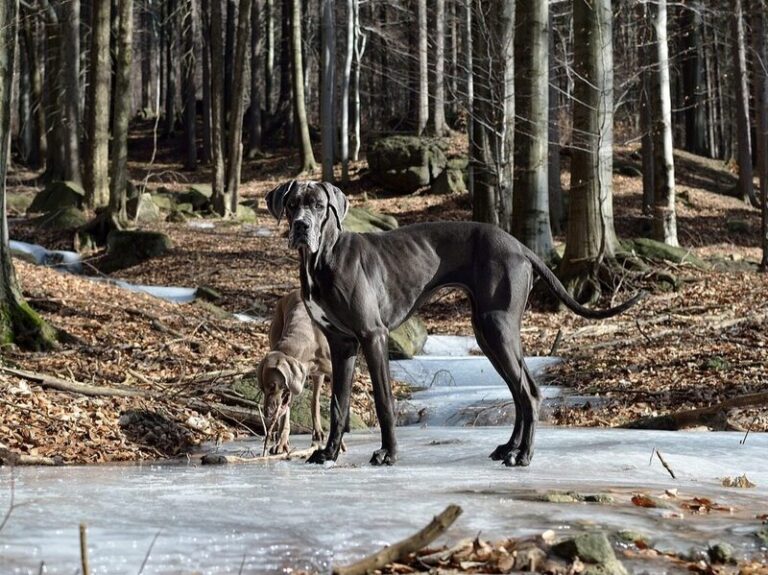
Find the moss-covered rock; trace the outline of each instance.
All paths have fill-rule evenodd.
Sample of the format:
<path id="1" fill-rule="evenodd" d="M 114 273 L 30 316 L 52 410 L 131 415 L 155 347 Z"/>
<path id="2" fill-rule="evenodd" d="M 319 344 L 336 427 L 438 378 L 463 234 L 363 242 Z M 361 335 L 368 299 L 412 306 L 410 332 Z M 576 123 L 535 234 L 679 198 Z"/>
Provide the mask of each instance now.
<path id="1" fill-rule="evenodd" d="M 372 143 L 366 152 L 372 178 L 392 191 L 398 193 L 410 193 L 423 186 L 429 185 L 445 168 L 447 164 L 446 152 L 448 144 L 442 139 L 400 135 L 382 138 Z"/>
<path id="2" fill-rule="evenodd" d="M 171 193 L 161 192 L 159 191 L 151 195 L 152 200 L 159 209 L 166 212 L 170 212 L 174 211 L 176 204 L 175 195 Z"/>
<path id="3" fill-rule="evenodd" d="M 139 224 L 146 224 L 158 222 L 162 219 L 160 209 L 154 200 L 151 194 L 147 193 L 143 193 L 129 200 L 126 205 L 127 213 L 132 220 Z"/>
<path id="4" fill-rule="evenodd" d="M 431 186 L 431 189 L 434 194 L 443 195 L 466 193 L 467 189 L 465 178 L 462 170 L 452 169 L 445 169 L 434 181 Z"/>
<path id="5" fill-rule="evenodd" d="M 74 206 L 70 206 L 49 212 L 31 220 L 34 224 L 43 229 L 58 230 L 73 230 L 84 226 L 88 221 L 84 212 Z"/>
<path id="6" fill-rule="evenodd" d="M 236 219 L 241 222 L 255 222 L 257 218 L 255 210 L 249 206 L 241 204 L 237 205 Z"/>
<path id="7" fill-rule="evenodd" d="M 378 213 L 362 208 L 350 207 L 346 216 L 342 223 L 342 227 L 347 231 L 356 232 L 360 233 L 386 231 L 394 229 L 398 227 L 398 222 L 394 217 L 387 215 Z"/>
<path id="8" fill-rule="evenodd" d="M 398 328 L 390 332 L 388 346 L 389 357 L 393 359 L 408 359 L 418 354 L 423 350 L 427 337 L 427 331 L 424 322 L 417 316 L 412 316 Z"/>
<path id="9" fill-rule="evenodd" d="M 204 210 L 209 208 L 212 196 L 212 186 L 209 184 L 192 184 L 187 191 L 178 194 L 177 199 L 177 204 L 187 203 L 191 204 L 196 211 Z"/>
<path id="10" fill-rule="evenodd" d="M 571 538 L 566 539 L 552 546 L 552 552 L 556 555 L 571 562 L 577 557 L 582 561 L 587 563 L 604 564 L 617 560 L 615 554 L 610 542 L 604 533 L 600 532 L 594 532 L 590 533 L 584 533 Z"/>
<path id="11" fill-rule="evenodd" d="M 46 188 L 36 194 L 28 209 L 28 213 L 47 213 L 52 212 L 69 207 L 74 207 L 78 208 L 82 207 L 85 196 L 84 188 L 75 182 L 69 181 L 54 181 L 47 185 Z"/>
<path id="12" fill-rule="evenodd" d="M 173 247 L 170 238 L 165 234 L 158 232 L 135 230 L 112 230 L 107 237 L 107 256 L 102 265 L 103 271 L 110 271 L 132 266 L 151 258 L 163 255 Z"/>
<path id="13" fill-rule="evenodd" d="M 626 240 L 622 242 L 625 250 L 636 254 L 644 258 L 657 261 L 667 261 L 675 263 L 687 263 L 703 269 L 708 267 L 705 262 L 691 253 L 688 249 L 680 247 L 674 247 L 658 241 L 647 238 L 637 238 L 632 240 Z"/>
<path id="14" fill-rule="evenodd" d="M 22 215 L 27 212 L 35 197 L 31 193 L 6 190 L 6 207 L 9 213 L 15 215 Z"/>
<path id="15" fill-rule="evenodd" d="M 733 560 L 734 550 L 733 546 L 728 543 L 722 542 L 718 542 L 709 546 L 707 553 L 712 563 L 721 564 L 729 563 Z"/>

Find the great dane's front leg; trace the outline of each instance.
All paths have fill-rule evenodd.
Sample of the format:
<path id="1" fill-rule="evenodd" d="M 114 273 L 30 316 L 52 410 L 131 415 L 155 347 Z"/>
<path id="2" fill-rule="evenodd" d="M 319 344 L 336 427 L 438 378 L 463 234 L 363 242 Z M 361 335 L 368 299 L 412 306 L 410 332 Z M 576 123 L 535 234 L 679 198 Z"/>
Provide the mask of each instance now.
<path id="1" fill-rule="evenodd" d="M 326 332 L 331 354 L 332 366 L 332 393 L 330 409 L 330 428 L 327 442 L 325 448 L 316 450 L 306 462 L 320 464 L 330 460 L 335 462 L 341 449 L 344 431 L 348 429 L 351 390 L 356 358 L 359 346 L 356 340 L 330 332 Z"/>
<path id="2" fill-rule="evenodd" d="M 363 350 L 369 369 L 372 381 L 376 411 L 381 430 L 382 442 L 382 447 L 374 452 L 370 462 L 374 465 L 392 465 L 396 462 L 397 447 L 395 435 L 395 428 L 394 403 L 391 390 L 387 345 L 388 339 L 388 331 L 383 327 L 365 335 L 362 339 Z"/>

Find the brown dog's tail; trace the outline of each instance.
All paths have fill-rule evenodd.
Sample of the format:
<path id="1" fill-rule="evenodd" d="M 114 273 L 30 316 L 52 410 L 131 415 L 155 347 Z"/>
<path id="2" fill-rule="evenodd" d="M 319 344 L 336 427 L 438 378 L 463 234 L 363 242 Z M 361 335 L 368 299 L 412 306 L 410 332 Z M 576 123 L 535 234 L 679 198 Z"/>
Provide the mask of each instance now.
<path id="1" fill-rule="evenodd" d="M 602 319 L 612 317 L 627 310 L 647 295 L 647 292 L 641 291 L 628 300 L 621 304 L 611 308 L 599 310 L 591 309 L 582 305 L 571 296 L 560 281 L 544 262 L 534 253 L 524 246 L 522 246 L 525 255 L 532 265 L 534 269 L 547 285 L 551 292 L 561 300 L 570 310 L 579 315 L 591 319 Z"/>

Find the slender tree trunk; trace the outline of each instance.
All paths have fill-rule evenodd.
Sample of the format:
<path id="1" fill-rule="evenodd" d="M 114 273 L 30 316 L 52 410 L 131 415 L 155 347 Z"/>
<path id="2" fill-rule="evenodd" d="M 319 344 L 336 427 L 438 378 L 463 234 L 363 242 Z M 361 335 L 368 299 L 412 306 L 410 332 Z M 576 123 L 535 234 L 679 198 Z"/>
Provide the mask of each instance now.
<path id="1" fill-rule="evenodd" d="M 464 60 L 465 72 L 464 76 L 465 84 L 465 108 L 468 118 L 467 127 L 468 141 L 468 145 L 470 152 L 470 161 L 468 167 L 468 192 L 471 200 L 473 200 L 473 212 L 474 210 L 474 187 L 475 179 L 474 175 L 473 144 L 472 144 L 475 132 L 474 121 L 475 106 L 474 99 L 474 75 L 473 62 L 475 50 L 473 43 L 472 27 L 473 13 L 472 0 L 464 0 L 463 5 L 463 25 L 462 30 L 464 46 Z M 474 219 L 479 219 L 476 215 Z"/>
<path id="2" fill-rule="evenodd" d="M 554 248 L 550 223 L 548 169 L 549 67 L 549 19 L 548 0 L 517 0 L 516 18 L 517 24 L 515 59 L 516 63 L 515 110 L 518 117 L 515 127 L 515 180 L 513 234 L 530 249 L 545 261 L 552 259 Z"/>
<path id="3" fill-rule="evenodd" d="M 142 112 L 148 116 L 153 107 L 154 102 L 152 96 L 153 77 L 152 73 L 155 66 L 155 55 L 154 53 L 156 41 L 154 7 L 154 0 L 144 0 L 141 15 L 142 29 L 141 91 L 141 102 Z M 95 4 L 100 2 L 96 0 Z"/>
<path id="4" fill-rule="evenodd" d="M 184 4 L 183 9 L 182 32 L 184 40 L 184 51 L 182 59 L 183 79 L 184 110 L 183 114 L 186 152 L 185 167 L 190 170 L 195 170 L 197 166 L 196 121 L 196 85 L 195 81 L 196 61 L 194 15 L 194 7 L 193 0 L 183 0 Z"/>
<path id="5" fill-rule="evenodd" d="M 512 176 L 513 159 L 511 151 L 514 129 L 514 87 L 513 74 L 514 52 L 514 3 L 501 0 L 476 0 L 472 5 L 472 63 L 474 92 L 471 113 L 473 119 L 470 145 L 471 187 L 473 191 L 473 220 L 496 224 L 506 230 L 511 230 L 512 198 Z"/>
<path id="6" fill-rule="evenodd" d="M 360 83 L 362 60 L 366 45 L 366 36 L 362 32 L 360 24 L 360 0 L 352 0 L 353 12 L 354 40 L 354 50 L 355 62 L 353 80 L 353 105 L 352 109 L 353 119 L 353 140 L 351 156 L 353 161 L 358 161 L 361 144 L 361 108 Z"/>
<path id="7" fill-rule="evenodd" d="M 340 160 L 342 164 L 342 182 L 346 184 L 349 180 L 349 126 L 350 90 L 352 66 L 355 49 L 355 23 L 354 18 L 355 4 L 357 0 L 346 0 L 347 17 L 345 30 L 346 32 L 346 38 L 344 60 L 344 66 L 342 71 L 341 86 L 340 132 Z"/>
<path id="8" fill-rule="evenodd" d="M 301 17 L 301 0 L 292 0 L 292 8 L 291 29 L 292 33 L 293 77 L 294 107 L 300 143 L 301 157 L 301 173 L 312 173 L 317 166 L 311 146 L 304 94 L 304 85 L 302 60 Z"/>
<path id="9" fill-rule="evenodd" d="M 32 105 L 32 91 L 31 78 L 32 74 L 34 45 L 29 35 L 23 27 L 19 32 L 18 61 L 19 76 L 18 91 L 18 116 L 19 120 L 18 147 L 20 158 L 27 165 L 34 164 L 37 156 L 36 146 L 37 142 L 34 131 L 35 127 Z"/>
<path id="10" fill-rule="evenodd" d="M 250 110 L 248 118 L 248 145 L 247 158 L 254 158 L 260 153 L 262 144 L 262 115 L 261 108 L 262 104 L 261 85 L 259 80 L 263 67 L 263 60 L 261 36 L 262 0 L 255 0 L 251 10 L 251 26 L 250 65 L 251 74 L 250 91 Z"/>
<path id="11" fill-rule="evenodd" d="M 445 40 L 446 36 L 445 29 L 445 0 L 435 0 L 435 37 L 434 41 L 435 49 L 435 71 L 434 78 L 435 84 L 434 91 L 435 95 L 434 102 L 433 128 L 436 136 L 444 136 L 447 132 L 447 127 L 445 115 Z"/>
<path id="12" fill-rule="evenodd" d="M 206 163 L 210 163 L 213 158 L 212 147 L 212 92 L 211 88 L 212 84 L 211 71 L 211 30 L 210 7 L 210 0 L 201 0 L 201 7 L 202 67 L 203 98 L 202 105 L 202 143 L 203 159 Z"/>
<path id="13" fill-rule="evenodd" d="M 761 241 L 762 255 L 760 267 L 761 271 L 768 272 L 768 51 L 766 47 L 766 0 L 753 0 L 752 11 L 752 27 L 754 58 L 755 100 L 757 112 L 756 133 L 757 165 L 761 196 Z"/>
<path id="14" fill-rule="evenodd" d="M 245 90 L 245 65 L 247 58 L 247 50 L 250 44 L 250 16 L 252 0 L 240 0 L 238 14 L 239 14 L 236 38 L 234 77 L 234 83 L 232 87 L 231 96 L 228 138 L 227 177 L 225 198 L 228 204 L 224 206 L 214 206 L 222 216 L 231 215 L 236 215 L 239 201 L 239 190 L 243 152 L 242 139 Z"/>
<path id="15" fill-rule="evenodd" d="M 272 96 L 274 81 L 275 40 L 274 37 L 274 0 L 265 0 L 265 45 L 264 64 L 265 68 L 264 77 L 264 107 L 268 115 L 273 112 Z"/>
<path id="16" fill-rule="evenodd" d="M 335 119 L 333 115 L 335 94 L 335 62 L 336 58 L 335 43 L 335 15 L 335 0 L 322 0 L 321 8 L 322 28 L 322 41 L 321 52 L 322 64 L 321 111 L 322 175 L 323 181 L 334 182 L 334 172 L 333 168 L 335 147 L 334 142 L 334 134 L 336 127 Z"/>
<path id="17" fill-rule="evenodd" d="M 562 232 L 563 209 L 563 203 L 560 174 L 561 170 L 560 155 L 560 111 L 555 44 L 554 40 L 553 17 L 550 10 L 549 19 L 549 130 L 548 136 L 549 144 L 548 177 L 550 223 L 553 234 L 558 234 Z"/>
<path id="18" fill-rule="evenodd" d="M 229 106 L 232 101 L 232 88 L 234 83 L 235 49 L 235 42 L 236 30 L 238 22 L 237 7 L 237 0 L 226 0 L 226 6 L 225 42 L 224 65 L 224 115 L 226 124 L 229 116 L 230 110 Z"/>
<path id="19" fill-rule="evenodd" d="M 612 9 L 610 0 L 574 0 L 573 15 L 574 39 L 574 77 L 573 146 L 569 214 L 566 238 L 566 250 L 559 272 L 579 300 L 592 300 L 600 294 L 598 279 L 599 269 L 604 261 L 613 259 L 618 245 L 614 229 L 612 199 L 613 109 Z"/>
<path id="20" fill-rule="evenodd" d="M 654 195 L 654 148 L 652 115 L 653 65 L 653 52 L 651 28 L 652 28 L 649 4 L 644 2 L 637 5 L 638 17 L 641 23 L 640 46 L 640 62 L 642 67 L 640 71 L 640 107 L 639 114 L 640 120 L 643 187 L 642 204 L 643 214 L 650 217 L 653 213 Z"/>
<path id="21" fill-rule="evenodd" d="M 227 204 L 225 197 L 225 182 L 224 139 L 225 129 L 223 96 L 224 98 L 224 48 L 222 39 L 223 27 L 223 21 L 221 3 L 217 0 L 211 0 L 210 5 L 211 88 L 211 123 L 213 171 L 212 194 L 214 206 L 218 205 L 223 209 Z"/>
<path id="22" fill-rule="evenodd" d="M 704 98 L 704 93 L 706 86 L 703 40 L 702 36 L 704 7 L 701 0 L 694 0 L 684 5 L 681 26 L 684 51 L 684 57 L 682 63 L 682 78 L 685 113 L 685 145 L 687 150 L 700 155 L 711 155 L 707 145 L 707 128 L 706 105 Z"/>
<path id="23" fill-rule="evenodd" d="M 109 208 L 113 222 L 119 227 L 124 227 L 127 222 L 126 204 L 128 180 L 128 133 L 131 114 L 131 96 L 133 28 L 133 0 L 119 0 L 119 28 L 117 42 L 117 54 L 115 88 L 116 95 L 115 102 L 111 167 L 110 196 Z"/>
<path id="24" fill-rule="evenodd" d="M 66 179 L 66 166 L 65 139 L 63 126 L 64 92 L 61 61 L 62 41 L 58 15 L 56 11 L 47 0 L 40 0 L 40 6 L 44 12 L 45 22 L 45 85 L 43 90 L 45 106 L 46 133 L 48 138 L 45 180 L 50 181 Z"/>
<path id="25" fill-rule="evenodd" d="M 758 206 L 753 185 L 753 177 L 749 109 L 749 97 L 744 25 L 743 20 L 742 0 L 732 0 L 732 32 L 734 45 L 732 49 L 734 72 L 734 77 L 736 85 L 736 104 L 735 109 L 737 118 L 739 180 L 738 189 L 740 197 L 746 202 Z"/>
<path id="26" fill-rule="evenodd" d="M 654 202 L 653 207 L 653 234 L 655 239 L 673 246 L 678 246 L 675 204 L 675 185 L 672 128 L 672 118 L 669 62 L 667 38 L 667 0 L 658 0 L 650 7 L 654 16 L 655 50 L 653 97 L 654 102 L 653 111 Z"/>
<path id="27" fill-rule="evenodd" d="M 88 138 L 87 161 L 85 168 L 85 201 L 87 206 L 92 209 L 108 206 L 110 197 L 109 176 L 110 103 L 111 73 L 110 40 L 111 2 L 94 2 L 92 11 L 91 36 L 91 62 L 90 83 L 88 87 L 88 99 L 89 105 L 87 121 Z"/>
<path id="28" fill-rule="evenodd" d="M 34 162 L 30 161 L 30 167 L 39 168 L 44 166 L 47 155 L 48 143 L 46 128 L 46 112 L 45 99 L 43 93 L 43 63 L 44 59 L 42 46 L 44 45 L 40 31 L 40 23 L 39 18 L 26 18 L 26 32 L 30 39 L 31 77 L 32 102 L 35 126 L 37 155 Z"/>
<path id="29" fill-rule="evenodd" d="M 6 174 L 10 154 L 11 114 L 11 98 L 13 83 L 14 60 L 16 48 L 18 0 L 4 0 L 0 4 L 0 346 L 5 347 L 14 343 L 22 347 L 40 351 L 52 348 L 55 344 L 56 335 L 54 330 L 25 302 L 15 275 L 9 244 L 8 227 L 6 213 Z"/>
<path id="30" fill-rule="evenodd" d="M 65 160 L 64 175 L 66 180 L 82 183 L 80 163 L 80 106 L 81 102 L 80 83 L 80 0 L 68 0 L 62 8 L 63 16 L 60 20 L 61 24 L 62 44 L 62 70 L 64 94 L 63 127 Z"/>
<path id="31" fill-rule="evenodd" d="M 429 116 L 428 61 L 428 30 L 427 7 L 427 0 L 416 0 L 417 4 L 417 28 L 418 32 L 417 36 L 418 80 L 417 129 L 417 134 L 421 135 L 427 127 Z"/>
<path id="32" fill-rule="evenodd" d="M 177 59 L 176 57 L 179 40 L 179 35 L 178 31 L 179 27 L 178 8 L 177 0 L 165 0 L 165 26 L 166 48 L 166 78 L 165 105 L 165 134 L 170 137 L 175 133 L 176 123 L 177 75 L 176 66 Z"/>

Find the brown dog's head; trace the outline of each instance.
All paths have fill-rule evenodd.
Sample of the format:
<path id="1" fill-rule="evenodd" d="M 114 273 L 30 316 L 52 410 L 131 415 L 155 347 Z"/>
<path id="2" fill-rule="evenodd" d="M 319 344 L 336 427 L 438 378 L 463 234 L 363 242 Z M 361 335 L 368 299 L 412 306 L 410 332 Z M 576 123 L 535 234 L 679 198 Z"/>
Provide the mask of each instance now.
<path id="1" fill-rule="evenodd" d="M 293 396 L 301 393 L 307 376 L 307 369 L 304 365 L 294 358 L 278 351 L 270 351 L 261 362 L 257 370 L 259 385 L 262 390 L 264 398 L 265 424 L 268 430 L 272 428 L 276 419 L 280 418 L 290 404 Z"/>
<path id="2" fill-rule="evenodd" d="M 269 211 L 279 221 L 284 213 L 288 216 L 289 227 L 289 246 L 294 249 L 306 249 L 311 253 L 317 252 L 326 236 L 340 232 L 341 224 L 348 211 L 348 202 L 342 191 L 328 182 L 301 181 L 291 180 L 275 188 L 267 194 L 266 200 Z"/>

